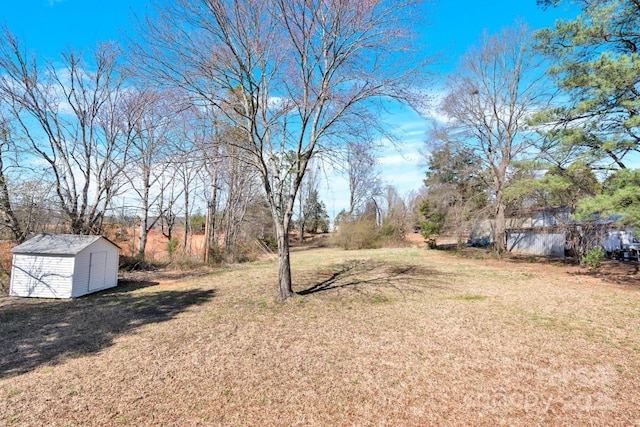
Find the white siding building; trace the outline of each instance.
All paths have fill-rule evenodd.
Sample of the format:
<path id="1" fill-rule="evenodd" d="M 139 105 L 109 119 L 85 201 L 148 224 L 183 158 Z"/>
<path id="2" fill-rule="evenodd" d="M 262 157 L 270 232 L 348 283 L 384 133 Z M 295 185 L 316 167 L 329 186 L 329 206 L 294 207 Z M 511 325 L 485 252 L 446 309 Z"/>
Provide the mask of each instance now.
<path id="1" fill-rule="evenodd" d="M 10 296 L 52 298 L 72 298 L 116 286 L 119 262 L 119 247 L 104 237 L 98 236 L 49 234 L 40 234 L 10 250 L 13 254 L 10 289 Z"/>

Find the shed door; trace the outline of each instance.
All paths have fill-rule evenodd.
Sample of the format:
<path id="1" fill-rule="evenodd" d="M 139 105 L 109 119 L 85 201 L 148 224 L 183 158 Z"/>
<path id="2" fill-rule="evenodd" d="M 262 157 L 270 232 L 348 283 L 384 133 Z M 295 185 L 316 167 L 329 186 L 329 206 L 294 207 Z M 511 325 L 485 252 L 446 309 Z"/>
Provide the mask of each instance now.
<path id="1" fill-rule="evenodd" d="M 96 252 L 90 253 L 89 287 L 89 291 L 103 288 L 105 284 L 107 252 L 102 252 Z"/>

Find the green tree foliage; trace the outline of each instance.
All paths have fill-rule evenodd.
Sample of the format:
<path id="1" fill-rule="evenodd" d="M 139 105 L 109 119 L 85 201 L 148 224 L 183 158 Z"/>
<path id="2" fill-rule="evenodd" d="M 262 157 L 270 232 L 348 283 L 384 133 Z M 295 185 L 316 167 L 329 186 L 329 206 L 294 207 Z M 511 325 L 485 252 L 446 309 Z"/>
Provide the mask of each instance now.
<path id="1" fill-rule="evenodd" d="M 446 212 L 437 205 L 434 199 L 425 197 L 418 206 L 422 219 L 419 223 L 421 229 L 421 233 L 426 239 L 435 234 L 440 234 L 444 228 L 446 217 Z"/>
<path id="2" fill-rule="evenodd" d="M 640 226 L 640 169 L 621 169 L 604 181 L 603 186 L 602 193 L 595 196 L 582 199 L 578 204 L 575 216 L 579 219 L 587 219 L 592 218 L 595 213 L 602 216 L 614 214 L 622 215 L 620 222 L 627 225 Z"/>
<path id="3" fill-rule="evenodd" d="M 309 193 L 309 197 L 305 201 L 303 209 L 304 211 L 305 229 L 313 233 L 320 231 L 325 233 L 329 231 L 329 218 L 324 203 L 319 200 L 318 191 L 314 189 Z"/>
<path id="4" fill-rule="evenodd" d="M 575 19 L 557 21 L 554 27 L 541 30 L 537 34 L 538 44 L 542 52 L 549 55 L 554 62 L 550 70 L 568 102 L 561 106 L 546 110 L 538 116 L 537 120 L 558 125 L 548 135 L 552 144 L 557 144 L 563 151 L 584 157 L 589 163 L 605 158 L 621 169 L 626 166 L 626 159 L 630 153 L 640 151 L 640 60 L 638 50 L 640 46 L 640 3 L 636 0 L 604 0 L 600 1 L 574 0 L 581 8 L 582 12 Z M 555 6 L 562 0 L 537 0 L 542 6 Z"/>
<path id="5" fill-rule="evenodd" d="M 200 232 L 204 231 L 206 221 L 206 217 L 203 213 L 199 212 L 195 212 L 197 213 L 191 215 L 189 220 L 189 224 L 193 232 Z"/>
<path id="6" fill-rule="evenodd" d="M 419 223 L 423 236 L 428 237 L 434 234 L 449 233 L 459 233 L 464 229 L 469 227 L 469 223 L 476 217 L 486 211 L 488 204 L 487 186 L 483 172 L 472 154 L 463 150 L 457 150 L 454 145 L 446 143 L 432 150 L 427 160 L 428 168 L 424 182 L 426 190 L 418 207 L 420 218 Z"/>
<path id="7" fill-rule="evenodd" d="M 568 207 L 574 209 L 581 198 L 594 196 L 600 192 L 600 184 L 589 165 L 580 160 L 564 168 L 560 166 L 545 167 L 546 173 L 542 176 L 536 176 L 535 170 L 530 169 L 532 165 L 525 165 L 521 178 L 515 180 L 505 192 L 512 205 L 528 207 Z M 539 164 L 532 167 L 540 168 Z"/>

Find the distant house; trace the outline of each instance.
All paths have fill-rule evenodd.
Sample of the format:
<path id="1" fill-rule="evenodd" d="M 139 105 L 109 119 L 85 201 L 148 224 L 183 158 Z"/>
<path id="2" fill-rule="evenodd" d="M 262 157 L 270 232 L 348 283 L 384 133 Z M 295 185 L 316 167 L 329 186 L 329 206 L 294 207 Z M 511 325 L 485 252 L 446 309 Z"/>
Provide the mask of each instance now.
<path id="1" fill-rule="evenodd" d="M 119 261 L 119 247 L 109 240 L 101 236 L 70 235 L 66 234 L 45 234 L 36 236 L 11 250 L 13 254 L 10 288 L 10 296 L 50 298 L 72 298 L 116 286 Z"/>
<path id="2" fill-rule="evenodd" d="M 564 257 L 567 238 L 566 225 L 571 222 L 571 213 L 569 208 L 561 207 L 551 208 L 533 208 L 516 210 L 506 213 L 505 231 L 506 247 L 509 252 L 517 254 L 559 257 Z M 474 225 L 471 231 L 468 244 L 474 246 L 481 246 L 485 247 L 495 242 L 495 219 L 478 222 Z"/>
<path id="3" fill-rule="evenodd" d="M 511 212 L 507 221 L 506 238 L 507 250 L 516 254 L 558 257 L 564 257 L 567 240 L 567 226 L 571 221 L 571 212 L 569 208 L 563 207 L 554 207 L 552 208 L 535 208 Z"/>
<path id="4" fill-rule="evenodd" d="M 512 253 L 526 255 L 545 256 L 556 257 L 560 258 L 565 256 L 565 250 L 567 238 L 567 231 L 554 227 L 550 228 L 526 229 L 510 229 L 506 231 L 507 249 Z"/>

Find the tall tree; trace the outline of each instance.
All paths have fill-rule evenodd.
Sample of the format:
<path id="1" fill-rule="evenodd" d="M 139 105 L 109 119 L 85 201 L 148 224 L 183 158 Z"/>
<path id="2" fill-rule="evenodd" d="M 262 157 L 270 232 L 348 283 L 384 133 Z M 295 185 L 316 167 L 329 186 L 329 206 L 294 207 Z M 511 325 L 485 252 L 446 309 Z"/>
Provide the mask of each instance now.
<path id="1" fill-rule="evenodd" d="M 221 166 L 223 159 L 221 152 L 220 133 L 215 113 L 209 108 L 193 109 L 196 114 L 193 123 L 194 147 L 197 151 L 197 156 L 201 158 L 203 162 L 202 184 L 204 189 L 203 194 L 206 203 L 204 247 L 204 262 L 208 264 L 211 260 L 211 255 L 216 252 L 218 244 L 219 219 L 218 212 L 219 199 L 218 195 L 221 181 Z"/>
<path id="2" fill-rule="evenodd" d="M 604 160 L 602 167 L 625 168 L 630 154 L 640 152 L 640 3 L 636 0 L 568 0 L 580 7 L 583 12 L 574 19 L 556 21 L 554 26 L 537 32 L 538 44 L 541 51 L 550 56 L 554 63 L 550 70 L 563 94 L 563 105 L 546 110 L 537 119 L 557 125 L 548 135 L 552 142 L 591 163 Z M 561 0 L 538 0 L 539 4 L 546 6 L 557 5 Z"/>
<path id="3" fill-rule="evenodd" d="M 225 144 L 224 160 L 222 164 L 222 180 L 223 200 L 224 204 L 221 219 L 221 228 L 223 232 L 225 249 L 231 251 L 235 254 L 242 227 L 247 210 L 256 200 L 261 192 L 255 170 L 239 159 L 237 144 Z M 229 142 L 240 135 L 228 128 L 223 137 L 223 141 Z"/>
<path id="4" fill-rule="evenodd" d="M 283 300 L 293 295 L 290 265 L 288 232 L 297 192 L 310 160 L 320 152 L 326 152 L 364 128 L 383 130 L 378 120 L 374 120 L 371 106 L 388 97 L 398 100 L 410 100 L 416 84 L 413 64 L 405 59 L 411 43 L 407 33 L 412 26 L 407 21 L 415 17 L 412 12 L 415 0 L 385 1 L 335 0 L 178 0 L 159 4 L 155 14 L 145 22 L 143 40 L 137 50 L 137 62 L 147 73 L 162 82 L 183 87 L 208 105 L 212 105 L 244 134 L 239 158 L 254 168 L 260 177 L 273 219 L 278 245 L 278 297 Z"/>
<path id="5" fill-rule="evenodd" d="M 85 234 L 100 232 L 105 212 L 122 183 L 121 172 L 126 164 L 128 140 L 127 122 L 124 118 L 122 101 L 124 77 L 118 69 L 118 51 L 111 45 L 100 45 L 89 62 L 85 62 L 82 55 L 72 52 L 62 55 L 61 61 L 43 64 L 37 57 L 26 54 L 22 46 L 9 30 L 4 29 L 0 35 L 0 96 L 4 97 L 9 105 L 9 113 L 15 118 L 17 138 L 28 144 L 29 151 L 37 160 L 47 165 L 46 170 L 53 182 L 60 211 L 67 217 L 72 233 Z"/>
<path id="6" fill-rule="evenodd" d="M 9 189 L 9 169 L 11 165 L 10 159 L 15 155 L 15 145 L 12 139 L 9 123 L 0 116 L 0 216 L 3 226 L 9 229 L 13 238 L 16 242 L 21 243 L 25 240 L 31 230 L 20 221 L 14 205 L 12 202 Z"/>
<path id="7" fill-rule="evenodd" d="M 487 174 L 495 222 L 495 246 L 498 251 L 505 250 L 505 204 L 504 191 L 509 184 L 510 167 L 513 161 L 529 153 L 534 145 L 534 133 L 528 128 L 527 121 L 535 111 L 547 106 L 549 101 L 539 59 L 531 48 L 531 36 L 526 26 L 518 25 L 504 30 L 497 35 L 483 35 L 479 46 L 470 49 L 460 62 L 459 70 L 449 78 L 446 95 L 441 105 L 442 112 L 449 120 L 436 136 L 472 156 L 474 160 Z"/>
<path id="8" fill-rule="evenodd" d="M 424 236 L 428 237 L 432 234 L 449 233 L 458 235 L 460 246 L 464 243 L 462 236 L 464 231 L 472 228 L 473 222 L 487 218 L 489 203 L 487 191 L 488 186 L 487 176 L 482 169 L 482 164 L 478 162 L 472 152 L 465 150 L 459 150 L 458 146 L 447 143 L 432 148 L 427 158 L 427 170 L 424 182 L 426 188 L 422 195 L 418 206 L 421 216 L 421 225 Z M 436 132 L 431 134 L 435 139 Z"/>
<path id="9" fill-rule="evenodd" d="M 138 215 L 140 222 L 135 257 L 144 259 L 149 232 L 160 219 L 163 213 L 161 209 L 154 218 L 150 220 L 150 213 L 157 208 L 167 186 L 166 176 L 172 160 L 172 151 L 170 147 L 170 135 L 176 131 L 177 123 L 176 99 L 171 93 L 145 89 L 135 91 L 131 89 L 126 98 L 128 105 L 128 121 L 131 125 L 132 133 L 128 167 L 123 171 L 129 182 L 131 190 L 135 193 L 138 204 Z"/>
<path id="10" fill-rule="evenodd" d="M 193 216 L 193 209 L 196 204 L 197 195 L 201 192 L 202 173 L 204 172 L 204 159 L 198 148 L 201 142 L 202 135 L 197 124 L 197 115 L 192 114 L 192 109 L 182 113 L 177 125 L 179 129 L 171 149 L 174 166 L 176 170 L 176 175 L 182 186 L 182 196 L 184 220 L 184 226 L 182 236 L 182 257 L 192 256 L 192 245 L 193 227 L 191 223 Z"/>

